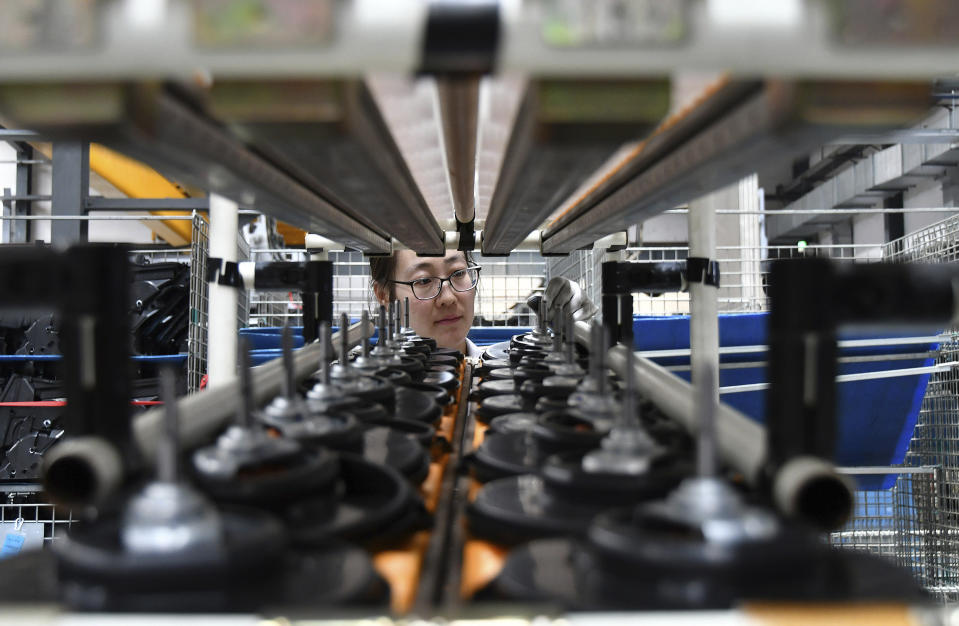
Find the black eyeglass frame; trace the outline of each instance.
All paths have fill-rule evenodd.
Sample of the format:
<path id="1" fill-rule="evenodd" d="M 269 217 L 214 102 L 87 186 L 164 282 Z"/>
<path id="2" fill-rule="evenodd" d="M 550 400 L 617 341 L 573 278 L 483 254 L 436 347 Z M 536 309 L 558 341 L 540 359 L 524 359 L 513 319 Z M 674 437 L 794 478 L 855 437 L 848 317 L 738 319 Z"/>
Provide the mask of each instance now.
<path id="1" fill-rule="evenodd" d="M 443 283 L 448 282 L 452 290 L 460 293 L 464 293 L 475 289 L 480 277 L 481 265 L 473 265 L 459 270 L 455 270 L 450 276 L 443 278 L 435 276 L 425 277 L 424 278 L 436 279 L 440 281 L 436 294 L 428 298 L 422 298 L 417 295 L 413 286 L 416 281 L 406 281 L 390 280 L 389 282 L 393 284 L 400 284 L 409 286 L 415 298 L 422 301 L 428 301 L 437 298 L 442 292 Z M 452 282 L 452 275 L 460 271 L 467 271 L 470 270 L 476 270 L 477 274 L 476 279 L 470 287 L 466 289 L 457 289 Z"/>

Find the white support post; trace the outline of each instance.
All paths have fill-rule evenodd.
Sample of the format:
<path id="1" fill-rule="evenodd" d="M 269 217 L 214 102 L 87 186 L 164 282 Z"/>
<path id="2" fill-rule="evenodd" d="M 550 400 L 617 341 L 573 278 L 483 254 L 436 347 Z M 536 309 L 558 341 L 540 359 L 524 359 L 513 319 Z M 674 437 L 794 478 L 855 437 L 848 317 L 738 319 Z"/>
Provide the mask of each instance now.
<path id="1" fill-rule="evenodd" d="M 238 291 L 236 287 L 221 285 L 214 281 L 209 282 L 208 348 L 207 357 L 208 389 L 234 383 L 236 379 L 237 347 L 237 321 Z M 238 235 L 238 205 L 230 199 L 211 193 L 209 200 L 210 229 L 209 233 L 209 258 L 220 258 L 223 263 L 231 262 L 236 263 L 238 259 L 237 239 Z"/>

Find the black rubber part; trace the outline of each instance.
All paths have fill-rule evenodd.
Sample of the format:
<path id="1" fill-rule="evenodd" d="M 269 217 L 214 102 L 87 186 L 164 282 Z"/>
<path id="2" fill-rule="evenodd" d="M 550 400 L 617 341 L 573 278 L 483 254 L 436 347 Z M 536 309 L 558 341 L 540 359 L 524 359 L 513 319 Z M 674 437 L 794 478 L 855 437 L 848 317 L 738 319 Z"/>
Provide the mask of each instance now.
<path id="1" fill-rule="evenodd" d="M 529 433 L 535 424 L 539 416 L 538 414 L 530 412 L 521 412 L 502 415 L 494 418 L 489 422 L 489 428 L 488 433 L 503 433 L 516 432 Z"/>
<path id="2" fill-rule="evenodd" d="M 492 369 L 507 368 L 513 367 L 507 359 L 484 359 L 481 365 L 474 370 L 475 375 L 481 378 L 485 378 Z"/>
<path id="3" fill-rule="evenodd" d="M 452 357 L 456 359 L 457 363 L 460 363 L 464 360 L 465 356 L 462 352 L 457 350 L 446 348 L 435 348 L 431 353 L 431 357 L 435 356 L 438 357 Z"/>
<path id="4" fill-rule="evenodd" d="M 398 432 L 405 434 L 413 438 L 423 446 L 428 448 L 436 435 L 436 429 L 431 425 L 427 423 L 409 420 L 390 418 L 381 420 L 368 422 L 367 424 L 387 427 Z"/>
<path id="5" fill-rule="evenodd" d="M 323 432 L 314 432 L 299 430 L 301 423 L 278 425 L 268 424 L 285 436 L 289 436 L 312 448 L 329 448 L 336 451 L 359 452 L 362 448 L 362 429 L 360 423 L 352 414 L 343 413 L 325 415 L 334 422 L 334 426 Z"/>
<path id="6" fill-rule="evenodd" d="M 368 376 L 364 379 L 375 381 L 376 388 L 360 391 L 351 391 L 348 386 L 334 381 L 334 387 L 343 391 L 344 395 L 348 397 L 353 397 L 370 402 L 378 403 L 384 405 L 388 410 L 392 408 L 390 404 L 393 399 L 393 384 L 382 378 L 374 376 Z"/>
<path id="7" fill-rule="evenodd" d="M 293 544 L 297 547 L 310 547 L 323 546 L 337 540 L 346 540 L 364 544 L 387 541 L 407 535 L 411 531 L 424 527 L 426 514 L 421 501 L 406 478 L 393 468 L 372 463 L 357 455 L 341 454 L 341 472 L 337 498 L 333 503 L 323 498 L 301 502 L 287 510 L 287 519 Z"/>
<path id="8" fill-rule="evenodd" d="M 648 471 L 641 474 L 626 474 L 585 471 L 582 466 L 583 452 L 567 452 L 549 456 L 540 467 L 540 476 L 550 492 L 558 498 L 605 507 L 626 506 L 664 498 L 685 478 L 691 475 L 695 469 L 691 463 L 670 454 L 663 454 L 653 461 Z"/>
<path id="9" fill-rule="evenodd" d="M 503 414 L 519 412 L 526 410 L 526 405 L 520 395 L 517 394 L 492 396 L 482 402 L 476 412 L 476 416 L 478 420 L 484 423 L 488 423 L 491 419 Z"/>
<path id="10" fill-rule="evenodd" d="M 493 396 L 500 395 L 514 395 L 518 392 L 512 379 L 505 379 L 503 380 L 491 380 L 480 383 L 472 395 L 473 399 L 481 401 Z"/>
<path id="11" fill-rule="evenodd" d="M 467 512 L 470 529 L 476 536 L 501 544 L 512 545 L 535 539 L 553 536 L 584 535 L 594 517 L 607 508 L 601 505 L 564 498 L 552 492 L 538 476 L 528 474 L 502 478 L 486 483 L 468 507 Z"/>
<path id="12" fill-rule="evenodd" d="M 448 390 L 438 385 L 428 383 L 424 382 L 413 382 L 404 386 L 408 389 L 419 391 L 431 397 L 436 404 L 442 407 L 452 402 L 452 398 Z"/>
<path id="13" fill-rule="evenodd" d="M 442 355 L 432 354 L 426 363 L 430 366 L 443 365 L 456 367 L 460 361 L 455 356 L 449 355 Z"/>
<path id="14" fill-rule="evenodd" d="M 749 601 L 812 602 L 818 603 L 879 601 L 916 605 L 931 604 L 931 598 L 916 582 L 908 571 L 875 556 L 857 551 L 839 551 L 819 543 L 801 542 L 808 547 L 802 572 L 790 570 L 786 563 L 771 577 L 758 577 L 741 568 L 731 568 L 720 576 L 689 569 L 684 576 L 674 576 L 648 564 L 626 570 L 609 571 L 587 542 L 565 539 L 541 539 L 513 549 L 499 575 L 481 594 L 484 599 L 558 604 L 567 610 L 679 610 L 724 609 Z M 770 552 L 766 558 L 775 561 L 777 554 Z"/>
<path id="15" fill-rule="evenodd" d="M 572 411 L 554 411 L 542 414 L 530 433 L 544 457 L 552 454 L 566 452 L 585 451 L 598 447 L 603 439 L 609 432 L 605 430 L 597 430 L 592 422 Z"/>
<path id="16" fill-rule="evenodd" d="M 339 456 L 323 447 L 313 450 L 305 450 L 288 459 L 272 461 L 268 464 L 244 468 L 235 476 L 225 479 L 204 474 L 193 468 L 192 474 L 197 485 L 214 500 L 218 502 L 269 508 L 286 505 L 302 495 L 331 489 L 339 474 Z"/>
<path id="17" fill-rule="evenodd" d="M 509 360 L 510 346 L 510 341 L 504 341 L 487 346 L 482 356 L 483 360 Z"/>
<path id="18" fill-rule="evenodd" d="M 493 368 L 488 371 L 484 377 L 484 380 L 507 380 L 514 381 L 516 377 L 516 373 L 515 369 L 507 367 L 503 367 L 501 368 Z"/>
<path id="19" fill-rule="evenodd" d="M 473 476 L 480 482 L 487 482 L 501 478 L 531 473 L 535 473 L 540 464 L 544 459 L 537 447 L 530 443 L 528 435 L 523 433 L 492 433 L 486 435 L 480 446 L 469 458 Z"/>
<path id="20" fill-rule="evenodd" d="M 440 387 L 448 391 L 451 391 L 459 387 L 460 383 L 458 378 L 454 371 L 435 370 L 432 366 L 426 373 L 422 381 L 424 384 L 435 385 Z"/>
<path id="21" fill-rule="evenodd" d="M 382 426 L 370 426 L 363 432 L 363 458 L 373 463 L 390 467 L 398 471 L 417 485 L 425 479 L 429 468 L 429 456 L 422 446 L 414 437 L 401 431 Z"/>
<path id="22" fill-rule="evenodd" d="M 60 538 L 52 547 L 57 557 L 60 595 L 65 604 L 78 610 L 199 611 L 228 610 L 230 601 L 239 601 L 233 590 L 253 587 L 252 582 L 266 580 L 279 573 L 287 543 L 283 525 L 268 513 L 251 509 L 230 508 L 220 512 L 224 535 L 223 548 L 147 556 L 127 552 L 123 547 L 120 535 L 121 524 L 118 517 L 72 528 L 68 536 Z M 243 606 L 251 606 L 248 600 Z"/>
<path id="23" fill-rule="evenodd" d="M 408 384 L 413 380 L 409 373 L 395 368 L 383 368 L 376 371 L 375 375 L 386 380 L 393 385 L 403 385 Z"/>
<path id="24" fill-rule="evenodd" d="M 403 386 L 395 388 L 395 407 L 394 418 L 405 419 L 429 423 L 434 423 L 442 417 L 442 409 L 430 394 L 411 388 Z"/>

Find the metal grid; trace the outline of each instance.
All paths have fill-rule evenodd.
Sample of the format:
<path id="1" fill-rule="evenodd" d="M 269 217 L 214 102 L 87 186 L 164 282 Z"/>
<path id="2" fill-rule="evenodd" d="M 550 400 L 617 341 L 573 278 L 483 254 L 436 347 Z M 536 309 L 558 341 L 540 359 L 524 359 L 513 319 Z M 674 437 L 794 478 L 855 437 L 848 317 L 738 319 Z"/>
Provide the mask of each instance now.
<path id="1" fill-rule="evenodd" d="M 50 503 L 41 501 L 41 495 L 34 493 L 11 493 L 4 494 L 4 498 L 0 505 L 0 526 L 1 534 L 23 530 L 39 531 L 44 546 L 64 533 L 74 522 L 71 511 L 59 509 Z"/>
<path id="2" fill-rule="evenodd" d="M 474 324 L 480 326 L 512 325 L 531 326 L 535 323 L 532 312 L 524 305 L 527 297 L 544 286 L 546 263 L 537 252 L 515 252 L 507 257 L 486 257 L 474 255 L 475 262 L 483 266 L 480 282 L 477 289 Z M 333 263 L 334 297 L 334 318 L 344 312 L 355 318 L 364 308 L 372 312 L 374 299 L 370 284 L 369 262 L 360 251 L 330 252 L 330 259 Z M 299 292 L 250 291 L 250 325 L 255 326 L 282 326 L 287 319 L 292 326 L 302 324 L 302 306 Z M 306 251 L 290 249 L 254 249 L 249 252 L 253 261 L 262 262 L 272 260 L 301 261 L 306 259 Z"/>
<path id="3" fill-rule="evenodd" d="M 188 264 L 190 268 L 189 317 L 187 349 L 187 390 L 191 393 L 200 389 L 201 380 L 206 371 L 208 295 L 207 272 L 207 261 L 209 245 L 209 225 L 206 217 L 201 213 L 193 212 L 191 221 L 192 227 L 191 242 L 190 247 L 162 249 L 131 250 L 131 256 L 140 257 L 153 263 L 172 262 Z M 241 315 L 245 314 L 247 305 L 244 301 L 240 310 Z"/>
<path id="4" fill-rule="evenodd" d="M 844 549 L 862 550 L 888 559 L 910 570 L 918 582 L 934 593 L 941 593 L 941 536 L 935 525 L 936 506 L 940 484 L 938 468 L 929 466 L 913 467 L 867 468 L 847 468 L 847 474 L 896 475 L 895 485 L 887 490 L 856 490 L 854 516 L 842 529 L 829 535 L 829 544 Z"/>

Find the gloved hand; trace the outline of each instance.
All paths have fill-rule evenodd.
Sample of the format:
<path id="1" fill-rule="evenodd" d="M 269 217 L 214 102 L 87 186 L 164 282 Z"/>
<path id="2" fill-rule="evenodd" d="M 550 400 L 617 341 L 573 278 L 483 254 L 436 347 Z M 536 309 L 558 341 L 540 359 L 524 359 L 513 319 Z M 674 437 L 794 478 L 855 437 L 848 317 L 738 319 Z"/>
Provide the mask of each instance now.
<path id="1" fill-rule="evenodd" d="M 568 307 L 569 312 L 575 321 L 582 321 L 590 318 L 597 312 L 597 308 L 586 296 L 578 284 L 563 277 L 553 277 L 548 283 L 545 293 L 546 303 L 549 310 L 556 308 Z"/>

